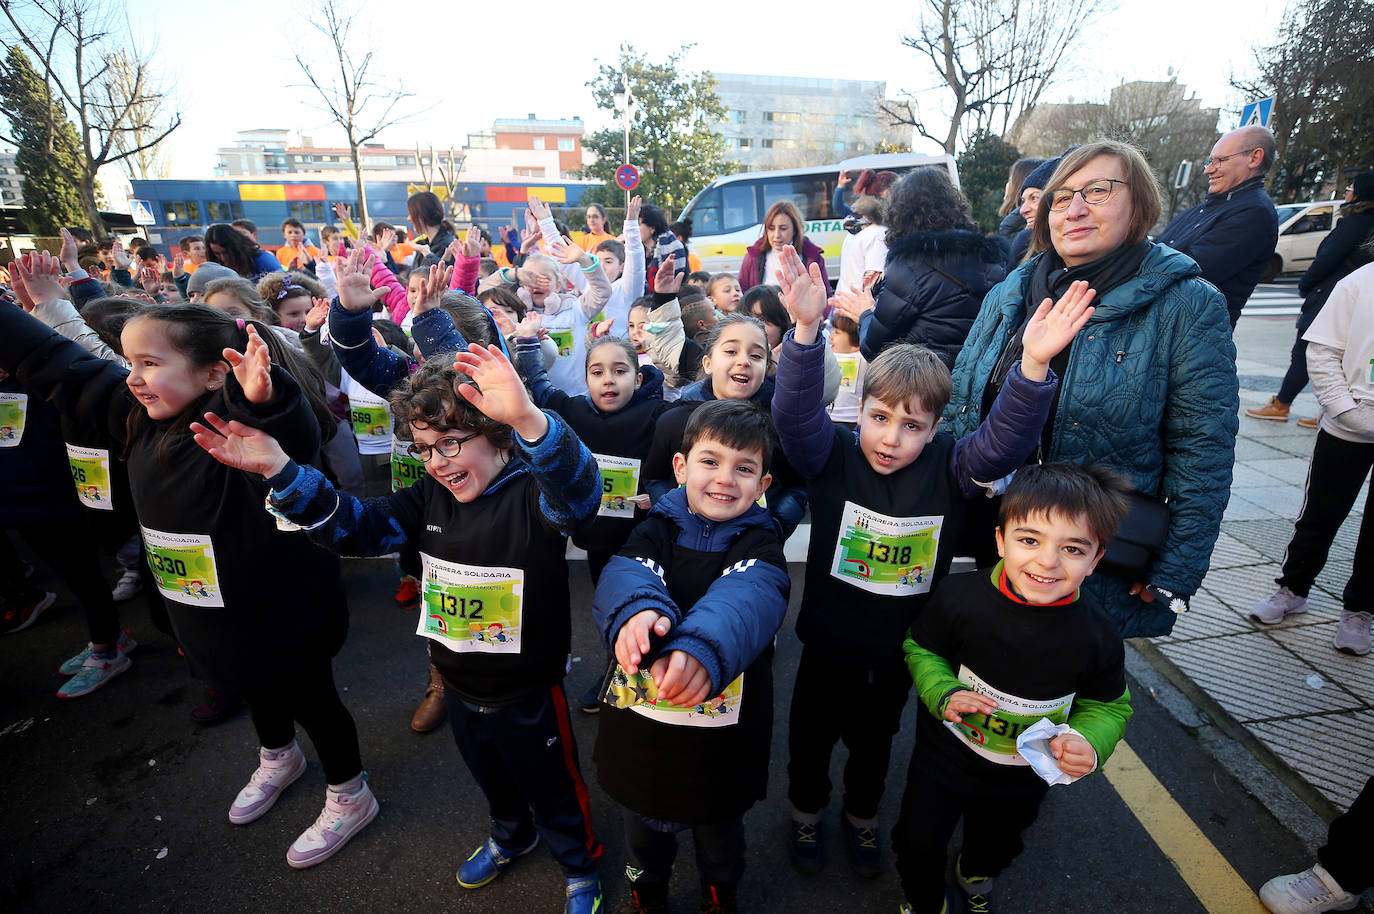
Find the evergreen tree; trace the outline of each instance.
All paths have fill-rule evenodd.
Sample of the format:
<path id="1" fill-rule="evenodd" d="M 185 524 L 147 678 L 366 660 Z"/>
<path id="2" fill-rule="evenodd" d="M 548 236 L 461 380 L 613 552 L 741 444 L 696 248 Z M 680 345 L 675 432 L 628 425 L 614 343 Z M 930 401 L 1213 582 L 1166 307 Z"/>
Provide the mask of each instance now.
<path id="1" fill-rule="evenodd" d="M 37 236 L 56 235 L 62 226 L 85 226 L 89 223 L 75 179 L 81 172 L 79 145 L 75 130 L 60 106 L 51 97 L 40 75 L 34 68 L 25 53 L 12 45 L 0 65 L 0 99 L 11 125 L 11 136 L 17 145 L 16 166 L 23 175 L 23 192 L 29 230 Z"/>
<path id="2" fill-rule="evenodd" d="M 1018 149 L 990 132 L 979 132 L 973 136 L 969 144 L 956 160 L 962 191 L 972 207 L 974 217 L 983 233 L 990 234 L 996 231 L 1001 220 L 998 211 L 1001 205 L 1010 168 L 1022 156 Z"/>

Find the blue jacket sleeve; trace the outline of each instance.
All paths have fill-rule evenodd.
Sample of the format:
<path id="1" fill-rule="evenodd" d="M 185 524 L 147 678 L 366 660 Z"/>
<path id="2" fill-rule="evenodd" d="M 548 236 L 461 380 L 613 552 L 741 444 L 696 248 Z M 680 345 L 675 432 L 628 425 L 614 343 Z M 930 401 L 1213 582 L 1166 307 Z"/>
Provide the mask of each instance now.
<path id="1" fill-rule="evenodd" d="M 516 364 L 519 371 L 525 379 L 525 384 L 535 404 L 542 409 L 548 409 L 561 414 L 571 398 L 549 381 L 540 344 L 538 338 L 518 338 L 516 350 Z"/>
<path id="2" fill-rule="evenodd" d="M 517 434 L 511 434 L 514 446 L 527 462 L 540 491 L 540 507 L 547 523 L 561 532 L 570 533 L 594 519 L 601 505 L 602 487 L 599 468 L 592 454 L 560 416 L 544 411 L 550 427 L 538 442 L 526 442 Z"/>
<path id="3" fill-rule="evenodd" d="M 1058 391 L 1058 379 L 1051 371 L 1044 382 L 1034 382 L 1024 378 L 1019 360 L 1013 366 L 986 419 L 975 431 L 956 442 L 951 458 L 951 473 L 966 498 L 973 498 L 1024 464 L 1039 442 L 1044 424 Z"/>
<path id="4" fill-rule="evenodd" d="M 424 496 L 420 493 L 431 483 L 425 481 L 384 497 L 364 501 L 334 488 L 320 471 L 309 465 L 299 466 L 292 462 L 268 481 L 272 489 L 269 497 L 272 508 L 305 530 L 313 541 L 338 553 L 358 556 L 381 555 L 395 550 L 418 535 L 422 521 Z"/>
<path id="5" fill-rule="evenodd" d="M 272 273 L 282 271 L 282 265 L 275 255 L 265 250 L 259 249 L 255 256 L 253 269 L 255 274 L 251 280 L 256 283 L 262 276 Z"/>
<path id="6" fill-rule="evenodd" d="M 70 295 L 77 310 L 81 311 L 88 302 L 104 296 L 104 290 L 100 283 L 92 277 L 87 277 L 71 284 L 68 289 Z M 186 298 L 186 293 L 183 288 L 182 295 Z"/>
<path id="7" fill-rule="evenodd" d="M 419 349 L 421 354 L 426 360 L 438 353 L 455 353 L 467 350 L 468 342 L 457 328 L 448 312 L 441 308 L 433 308 L 416 315 L 412 323 L 412 337 Z"/>
<path id="8" fill-rule="evenodd" d="M 593 614 L 599 636 L 607 649 L 612 651 L 620 630 L 629 619 L 641 612 L 651 610 L 669 617 L 675 626 L 681 622 L 683 614 L 670 595 L 663 577 L 663 569 L 655 559 L 657 551 L 637 529 L 620 555 L 611 558 L 599 580 L 593 600 Z"/>
<path id="9" fill-rule="evenodd" d="M 660 653 L 682 650 L 701 662 L 710 677 L 713 692 L 719 691 L 742 673 L 769 645 L 784 621 L 790 588 L 780 542 L 774 542 L 764 555 L 738 562 L 729 567 L 711 584 L 706 593 L 687 612 L 684 620 L 669 632 Z"/>
<path id="10" fill-rule="evenodd" d="M 343 308 L 336 296 L 331 306 L 328 318 L 330 343 L 344 370 L 357 382 L 380 397 L 386 398 L 399 380 L 407 376 L 410 367 L 407 361 L 388 349 L 377 346 L 372 334 L 372 317 L 369 311 L 351 311 Z"/>
<path id="11" fill-rule="evenodd" d="M 110 281 L 127 288 L 132 288 L 134 283 L 130 271 L 125 268 L 112 268 L 109 275 Z"/>
<path id="12" fill-rule="evenodd" d="M 807 480 L 817 478 L 825 467 L 835 442 L 834 425 L 825 411 L 823 390 L 825 344 L 819 339 L 809 346 L 795 342 L 794 332 L 789 330 L 783 339 L 776 377 L 776 386 L 771 408 L 773 418 L 783 451 L 797 472 Z"/>
<path id="13" fill-rule="evenodd" d="M 832 197 L 832 207 L 836 218 L 842 219 L 848 216 L 852 213 L 852 209 L 845 201 L 845 187 L 837 185 Z"/>

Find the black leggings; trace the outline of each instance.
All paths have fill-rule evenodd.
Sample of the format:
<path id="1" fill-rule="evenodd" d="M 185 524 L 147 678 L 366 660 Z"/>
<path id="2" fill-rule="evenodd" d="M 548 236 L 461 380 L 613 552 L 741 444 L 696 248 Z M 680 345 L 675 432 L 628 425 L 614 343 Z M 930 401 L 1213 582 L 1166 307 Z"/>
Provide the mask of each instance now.
<path id="1" fill-rule="evenodd" d="M 262 748 L 278 749 L 289 745 L 295 737 L 295 723 L 299 722 L 313 742 L 329 785 L 342 784 L 359 774 L 362 769 L 356 726 L 351 715 L 341 701 L 333 676 L 331 660 L 309 660 L 296 670 L 256 683 L 245 690 L 244 697 L 250 705 L 253 722 Z"/>
<path id="2" fill-rule="evenodd" d="M 32 525 L 12 528 L 37 556 L 56 572 L 76 598 L 85 614 L 90 642 L 97 644 L 114 644 L 119 636 L 119 622 L 109 583 L 101 569 L 98 543 L 87 518 L 78 516 L 75 523 Z M 41 590 L 25 579 L 21 562 L 7 536 L 0 533 L 0 591 L 12 595 L 22 604 L 41 596 Z"/>
<path id="3" fill-rule="evenodd" d="M 706 885 L 732 889 L 738 885 L 745 869 L 746 844 L 744 824 L 741 816 L 724 822 L 693 826 L 689 829 L 694 842 L 699 880 Z M 667 887 L 678 848 L 678 834 L 654 829 L 639 816 L 629 810 L 623 810 L 627 849 L 627 866 L 642 871 L 634 881 L 636 885 L 657 888 Z"/>

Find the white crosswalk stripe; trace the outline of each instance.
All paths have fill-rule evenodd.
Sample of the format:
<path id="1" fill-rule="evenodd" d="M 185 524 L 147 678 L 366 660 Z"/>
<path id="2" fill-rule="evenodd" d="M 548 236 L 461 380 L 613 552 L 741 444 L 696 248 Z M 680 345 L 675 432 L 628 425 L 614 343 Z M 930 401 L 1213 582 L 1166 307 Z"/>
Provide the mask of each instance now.
<path id="1" fill-rule="evenodd" d="M 1295 284 L 1262 284 L 1257 286 L 1241 312 L 1241 316 L 1262 317 L 1292 316 L 1300 313 L 1302 299 Z"/>

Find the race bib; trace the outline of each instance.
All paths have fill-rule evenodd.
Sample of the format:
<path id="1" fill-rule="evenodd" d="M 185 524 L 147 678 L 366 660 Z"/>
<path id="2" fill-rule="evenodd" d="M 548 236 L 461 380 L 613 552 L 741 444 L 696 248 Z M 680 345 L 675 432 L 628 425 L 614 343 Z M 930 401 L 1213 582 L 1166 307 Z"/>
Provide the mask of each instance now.
<path id="1" fill-rule="evenodd" d="M 68 444 L 66 448 L 72 476 L 80 502 L 87 507 L 99 510 L 113 510 L 110 479 L 109 450 L 80 447 Z"/>
<path id="2" fill-rule="evenodd" d="M 630 518 L 634 517 L 634 505 L 630 500 L 638 491 L 640 468 L 640 460 L 598 454 L 593 454 L 599 467 L 602 481 L 602 496 L 601 505 L 598 511 L 599 516 Z"/>
<path id="3" fill-rule="evenodd" d="M 416 633 L 436 641 L 455 652 L 520 653 L 523 585 L 523 570 L 516 568 L 471 566 L 439 560 L 421 552 L 423 567 L 423 589 L 422 612 Z"/>
<path id="4" fill-rule="evenodd" d="M 849 353 L 845 354 L 837 353 L 835 356 L 841 371 L 840 392 L 858 394 L 858 376 L 860 364 L 858 353 Z"/>
<path id="5" fill-rule="evenodd" d="M 1055 724 L 1064 723 L 1067 719 L 1075 694 L 1045 701 L 1032 701 L 1002 692 L 990 686 L 965 666 L 961 665 L 958 678 L 970 691 L 990 697 L 998 703 L 998 708 L 991 714 L 964 714 L 963 722 L 944 721 L 946 727 L 963 738 L 974 751 L 996 763 L 1010 765 L 1025 765 L 1029 764 L 1018 754 L 1017 737 L 1040 719 L 1048 719 Z"/>
<path id="6" fill-rule="evenodd" d="M 20 393 L 0 393 L 0 448 L 14 447 L 19 445 L 23 434 L 26 416 L 28 395 Z"/>
<path id="7" fill-rule="evenodd" d="M 409 442 L 394 437 L 392 446 L 391 461 L 391 490 L 395 492 L 409 487 L 426 475 L 425 464 L 413 457 L 408 452 Z"/>
<path id="8" fill-rule="evenodd" d="M 141 527 L 146 554 L 156 585 L 166 598 L 184 604 L 206 607 L 223 607 L 224 603 L 217 571 L 213 546 L 210 536 L 191 534 L 166 533 Z"/>
<path id="9" fill-rule="evenodd" d="M 929 592 L 938 546 L 943 516 L 905 517 L 895 519 L 846 501 L 831 570 L 832 576 L 869 592 L 881 595 L 904 596 Z"/>
<path id="10" fill-rule="evenodd" d="M 356 388 L 349 394 L 350 406 L 350 421 L 354 433 L 360 443 L 368 442 L 376 444 L 389 443 L 392 438 L 392 421 L 388 404 L 382 399 Z"/>
<path id="11" fill-rule="evenodd" d="M 614 708 L 627 708 L 638 714 L 669 725 L 696 727 L 727 727 L 738 723 L 743 690 L 743 674 L 737 677 L 719 694 L 695 706 L 684 707 L 661 703 L 657 699 L 658 687 L 649 670 L 643 667 L 633 675 L 627 674 L 617 662 L 602 695 L 602 701 Z"/>
<path id="12" fill-rule="evenodd" d="M 558 348 L 558 357 L 564 357 L 571 355 L 573 351 L 574 341 L 574 335 L 572 330 L 549 330 L 549 337 L 554 341 Z"/>

